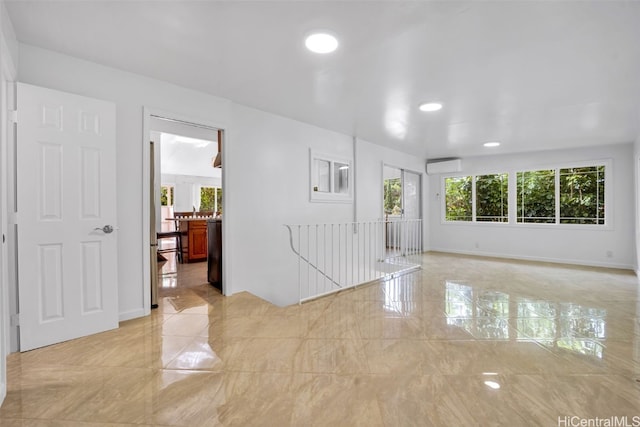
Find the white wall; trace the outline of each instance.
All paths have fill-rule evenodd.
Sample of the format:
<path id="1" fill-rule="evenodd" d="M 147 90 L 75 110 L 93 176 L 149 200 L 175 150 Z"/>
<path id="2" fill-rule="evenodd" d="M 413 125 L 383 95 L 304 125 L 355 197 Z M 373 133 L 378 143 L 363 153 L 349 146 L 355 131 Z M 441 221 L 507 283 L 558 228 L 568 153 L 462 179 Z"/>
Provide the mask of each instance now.
<path id="1" fill-rule="evenodd" d="M 118 253 L 119 303 L 121 320 L 144 315 L 143 262 L 143 211 L 143 184 L 148 185 L 142 171 L 143 154 L 143 105 L 209 123 L 213 119 L 223 127 L 229 122 L 230 101 L 159 81 L 41 49 L 21 44 L 18 79 L 23 82 L 110 101 L 116 104 L 117 136 L 116 161 L 117 166 Z M 148 134 L 144 139 L 148 141 Z"/>
<path id="2" fill-rule="evenodd" d="M 367 221 L 382 218 L 382 162 L 418 172 L 424 171 L 424 163 L 422 159 L 363 141 L 357 140 L 355 192 L 355 204 L 309 202 L 309 149 L 353 161 L 354 145 L 351 137 L 235 104 L 232 109 L 231 142 L 225 145 L 226 154 L 225 215 L 235 233 L 228 241 L 227 253 L 232 264 L 230 281 L 236 290 L 247 290 L 276 304 L 285 305 L 297 302 L 296 258 L 289 248 L 288 233 L 282 224 L 306 224 L 354 221 L 354 208 L 358 209 L 356 221 Z"/>
<path id="3" fill-rule="evenodd" d="M 246 290 L 277 304 L 286 305 L 297 301 L 295 258 L 288 245 L 285 223 L 345 222 L 353 220 L 354 204 L 326 203 L 310 203 L 309 198 L 309 149 L 353 161 L 353 143 L 351 137 L 257 110 L 234 104 L 229 101 L 34 47 L 21 44 L 19 78 L 23 82 L 116 102 L 117 124 L 117 168 L 119 239 L 119 300 L 122 319 L 143 315 L 142 186 L 145 181 L 142 174 L 143 106 L 149 107 L 208 122 L 215 119 L 225 131 L 224 163 L 225 257 L 225 289 L 228 294 Z M 422 162 L 415 158 L 361 142 L 363 159 L 374 161 L 369 170 L 358 163 L 364 177 L 358 181 L 367 183 L 358 198 L 359 219 L 380 217 L 381 202 L 381 162 L 384 157 L 397 165 L 421 171 Z"/>
<path id="4" fill-rule="evenodd" d="M 442 175 L 429 176 L 430 186 L 428 203 L 430 214 L 430 249 L 443 251 L 515 258 L 634 269 L 636 265 L 634 234 L 634 201 L 633 144 L 619 145 L 547 152 L 538 152 L 514 155 L 487 156 L 462 159 L 463 174 L 514 172 L 522 169 L 561 165 L 565 163 L 595 160 L 612 159 L 612 175 L 606 184 L 613 190 L 610 211 L 610 227 L 593 229 L 578 226 L 574 228 L 567 226 L 556 227 L 516 224 L 484 224 L 442 223 L 441 202 L 437 194 L 441 192 Z M 607 250 L 613 253 L 611 257 L 606 257 Z M 516 207 L 510 206 L 510 211 Z"/>
<path id="5" fill-rule="evenodd" d="M 298 292 L 295 282 L 295 257 L 289 248 L 287 233 L 283 224 L 322 223 L 353 220 L 353 204 L 327 203 L 310 203 L 309 198 L 309 148 L 352 161 L 352 142 L 351 137 L 253 109 L 234 104 L 232 110 L 232 121 L 223 150 L 225 156 L 224 217 L 235 234 L 227 238 L 226 256 L 230 257 L 231 267 L 226 278 L 228 282 L 233 284 L 233 290 L 247 290 L 261 297 L 281 305 L 297 302 Z"/>
<path id="6" fill-rule="evenodd" d="M 5 5 L 5 1 L 4 0 L 0 2 L 0 24 L 1 42 L 6 48 L 2 53 L 4 62 L 10 62 L 11 66 L 14 70 L 18 62 L 19 52 L 19 45 Z"/>

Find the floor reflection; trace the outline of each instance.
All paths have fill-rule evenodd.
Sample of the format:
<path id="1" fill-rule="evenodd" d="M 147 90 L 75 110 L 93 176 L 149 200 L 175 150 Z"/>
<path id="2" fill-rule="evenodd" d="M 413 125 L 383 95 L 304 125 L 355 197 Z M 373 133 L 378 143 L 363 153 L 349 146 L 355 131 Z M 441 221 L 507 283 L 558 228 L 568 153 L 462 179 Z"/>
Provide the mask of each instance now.
<path id="1" fill-rule="evenodd" d="M 384 294 L 384 309 L 388 317 L 407 317 L 412 315 L 416 310 L 417 299 L 415 297 L 416 289 L 419 285 L 417 278 L 418 276 L 414 274 L 404 274 L 387 280 L 382 283 Z"/>
<path id="2" fill-rule="evenodd" d="M 470 285 L 447 281 L 445 285 L 445 310 L 448 324 L 462 328 L 476 338 L 499 340 L 528 341 L 535 341 L 545 346 L 558 348 L 600 359 L 604 356 L 606 333 L 606 324 L 607 310 L 573 303 L 556 302 L 522 297 L 512 297 L 506 293 L 492 290 L 476 289 Z M 508 326 L 513 318 L 513 330 Z"/>
<path id="3" fill-rule="evenodd" d="M 159 289 L 158 307 L 149 316 L 122 322 L 119 329 L 8 356 L 8 393 L 0 410 L 0 426 L 156 425 L 170 426 L 346 426 L 557 425 L 560 418 L 573 413 L 583 419 L 608 416 L 638 416 L 640 395 L 640 306 L 637 277 L 631 272 L 506 261 L 429 253 L 423 257 L 423 270 L 303 303 L 280 308 L 244 291 L 224 297 L 206 281 L 206 263 L 178 264 L 175 279 Z"/>

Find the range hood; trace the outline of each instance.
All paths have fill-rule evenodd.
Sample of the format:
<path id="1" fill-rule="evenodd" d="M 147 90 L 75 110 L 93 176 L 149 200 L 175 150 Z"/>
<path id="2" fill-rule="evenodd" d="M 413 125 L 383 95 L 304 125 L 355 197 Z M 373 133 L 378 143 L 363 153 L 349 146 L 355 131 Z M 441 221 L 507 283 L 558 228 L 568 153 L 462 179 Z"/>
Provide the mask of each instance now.
<path id="1" fill-rule="evenodd" d="M 218 129 L 218 151 L 215 157 L 212 161 L 212 167 L 217 168 L 222 168 L 221 155 L 221 147 L 222 131 Z"/>
<path id="2" fill-rule="evenodd" d="M 212 162 L 212 167 L 216 168 L 220 168 L 222 167 L 221 160 L 221 154 L 222 153 L 218 152 Z"/>

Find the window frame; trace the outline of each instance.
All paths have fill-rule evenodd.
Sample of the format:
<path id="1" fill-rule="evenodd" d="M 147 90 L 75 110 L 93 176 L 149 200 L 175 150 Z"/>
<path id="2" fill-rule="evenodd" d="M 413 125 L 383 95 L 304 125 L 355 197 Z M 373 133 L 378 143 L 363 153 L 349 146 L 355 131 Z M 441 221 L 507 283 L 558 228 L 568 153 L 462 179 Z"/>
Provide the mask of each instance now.
<path id="1" fill-rule="evenodd" d="M 160 206 L 174 207 L 175 203 L 175 184 L 171 183 L 172 184 L 161 184 L 160 187 L 160 197 L 159 202 Z M 162 188 L 167 188 L 167 205 L 163 205 L 162 202 Z"/>
<path id="2" fill-rule="evenodd" d="M 201 185 L 200 188 L 200 197 L 202 197 L 202 190 L 206 188 L 207 189 L 213 189 L 213 196 L 214 204 L 211 210 L 215 213 L 217 212 L 221 212 L 220 207 L 218 203 L 218 193 L 222 191 L 222 187 L 218 187 L 211 185 Z M 202 201 L 200 204 L 200 209 L 198 210 L 204 211 L 208 211 L 208 209 L 202 209 Z"/>
<path id="3" fill-rule="evenodd" d="M 309 202 L 334 203 L 353 203 L 353 198 L 354 174 L 353 160 L 315 151 L 316 150 L 309 149 Z M 317 166 L 317 161 L 326 162 L 329 164 L 328 177 L 328 191 L 319 191 L 315 188 L 319 177 L 319 172 Z M 336 192 L 335 177 L 336 167 L 340 167 L 339 164 L 348 169 L 346 191 L 344 192 Z"/>
<path id="4" fill-rule="evenodd" d="M 515 182 L 516 187 L 514 202 L 516 203 L 514 211 L 515 216 L 514 225 L 518 227 L 549 228 L 572 229 L 609 230 L 613 227 L 611 208 L 613 198 L 612 193 L 614 187 L 612 170 L 613 168 L 613 159 L 601 159 L 599 160 L 594 160 L 566 162 L 549 165 L 516 169 L 511 172 L 516 178 L 518 172 L 529 172 L 541 170 L 554 170 L 554 178 L 555 222 L 551 223 L 533 223 L 517 222 L 518 203 L 517 198 L 517 177 Z M 598 166 L 604 166 L 604 224 L 581 224 L 561 223 L 560 210 L 560 169 L 591 167 L 596 167 Z"/>
<path id="5" fill-rule="evenodd" d="M 467 225 L 471 224 L 483 226 L 504 226 L 510 224 L 512 221 L 511 199 L 512 195 L 512 173 L 505 171 L 495 172 L 491 171 L 489 172 L 467 173 L 462 174 L 460 173 L 442 175 L 440 188 L 442 192 L 437 195 L 441 202 L 441 223 L 448 225 L 454 224 L 463 225 Z M 476 215 L 477 211 L 477 201 L 476 178 L 480 176 L 497 175 L 503 175 L 507 176 L 508 183 L 507 186 L 508 190 L 507 207 L 508 214 L 506 221 L 477 221 Z M 463 178 L 466 177 L 471 177 L 471 221 L 452 221 L 446 219 L 446 179 L 451 178 Z"/>
<path id="6" fill-rule="evenodd" d="M 611 230 L 614 226 L 614 220 L 612 210 L 615 186 L 613 169 L 614 161 L 610 158 L 552 163 L 498 171 L 493 170 L 473 172 L 444 174 L 440 175 L 440 191 L 436 195 L 440 205 L 441 225 L 454 226 L 504 227 L 533 228 L 539 229 L 544 228 L 570 230 L 586 229 L 591 230 Z M 560 169 L 590 167 L 604 166 L 604 202 L 605 206 L 604 213 L 604 224 L 580 224 L 560 223 Z M 555 223 L 526 223 L 517 221 L 518 204 L 517 197 L 517 172 L 530 172 L 540 170 L 555 170 Z M 476 195 L 475 176 L 503 174 L 508 174 L 508 221 L 504 222 L 475 221 L 476 209 Z M 446 178 L 466 177 L 471 176 L 473 180 L 472 193 L 472 221 L 447 221 L 446 216 Z"/>

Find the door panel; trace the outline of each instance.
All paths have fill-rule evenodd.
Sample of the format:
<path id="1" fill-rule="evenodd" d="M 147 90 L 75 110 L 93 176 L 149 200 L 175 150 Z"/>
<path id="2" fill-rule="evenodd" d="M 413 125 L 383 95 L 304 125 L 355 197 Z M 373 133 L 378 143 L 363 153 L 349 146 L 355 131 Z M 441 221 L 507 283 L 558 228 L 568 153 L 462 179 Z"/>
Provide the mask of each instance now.
<path id="1" fill-rule="evenodd" d="M 107 102 L 24 84 L 18 84 L 17 200 L 18 220 L 18 265 L 20 320 L 20 347 L 23 351 L 118 327 L 117 284 L 117 232 L 106 232 L 102 230 L 105 225 L 115 226 L 116 217 L 115 166 L 115 106 Z"/>
<path id="2" fill-rule="evenodd" d="M 421 208 L 420 185 L 421 178 L 419 174 L 404 170 L 403 171 L 402 187 L 403 207 L 403 215 L 405 219 L 421 219 Z"/>
<path id="3" fill-rule="evenodd" d="M 402 184 L 403 212 L 403 219 L 410 220 L 417 220 L 421 219 L 421 178 L 420 174 L 404 170 L 403 169 Z M 405 249 L 410 251 L 421 250 L 421 224 L 417 221 L 409 221 L 406 226 L 407 228 L 404 239 L 406 240 L 403 246 Z"/>

